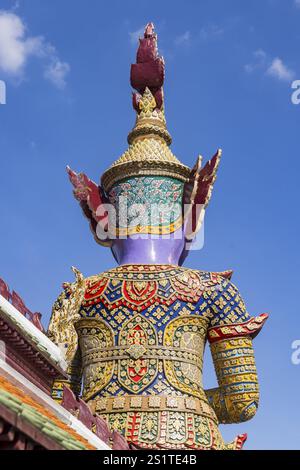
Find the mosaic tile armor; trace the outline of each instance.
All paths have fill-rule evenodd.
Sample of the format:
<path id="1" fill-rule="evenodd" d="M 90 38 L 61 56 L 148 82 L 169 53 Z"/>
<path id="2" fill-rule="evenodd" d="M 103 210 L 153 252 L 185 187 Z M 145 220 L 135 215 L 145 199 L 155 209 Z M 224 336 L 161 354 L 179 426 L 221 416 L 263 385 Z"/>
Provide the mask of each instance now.
<path id="1" fill-rule="evenodd" d="M 128 265 L 116 268 L 85 280 L 85 288 L 75 324 L 81 354 L 83 378 L 83 398 L 93 410 L 107 420 L 111 428 L 123 432 L 128 442 L 140 448 L 215 449 L 232 449 L 241 447 L 244 439 L 240 435 L 231 444 L 225 444 L 218 429 L 219 422 L 225 423 L 246 421 L 255 414 L 258 404 L 258 385 L 251 338 L 261 329 L 266 317 L 251 318 L 236 288 L 230 281 L 230 272 L 218 273 L 202 272 L 171 265 Z M 203 353 L 207 339 L 210 343 L 219 383 L 219 388 L 204 392 L 202 383 Z M 66 285 L 65 297 L 70 299 L 71 287 Z"/>
<path id="2" fill-rule="evenodd" d="M 146 28 L 137 53 L 137 63 L 131 67 L 131 83 L 134 89 L 133 106 L 137 113 L 135 126 L 128 136 L 129 148 L 103 174 L 99 186 L 82 173 L 78 174 L 68 168 L 69 177 L 74 187 L 74 194 L 88 220 L 96 242 L 110 248 L 119 266 L 86 279 L 75 267 L 76 282 L 64 284 L 64 289 L 54 305 L 48 333 L 54 342 L 64 349 L 69 366 L 69 381 L 56 381 L 53 386 L 53 398 L 60 401 L 66 384 L 89 405 L 92 411 L 106 420 L 110 428 L 121 432 L 134 448 L 163 449 L 240 449 L 247 435 L 240 435 L 232 442 L 226 445 L 218 429 L 219 423 L 240 423 L 253 417 L 258 407 L 259 395 L 252 340 L 261 328 L 268 315 L 250 317 L 238 290 L 231 282 L 231 272 L 205 272 L 181 267 L 202 224 L 205 211 L 210 199 L 221 155 L 220 149 L 203 167 L 200 156 L 192 170 L 180 162 L 170 151 L 171 137 L 166 127 L 163 96 L 164 62 L 157 52 L 157 38 L 151 22 Z M 204 390 L 202 383 L 203 357 L 206 342 L 210 346 L 218 382 L 218 388 Z M 112 221 L 107 207 L 109 203 L 115 210 L 116 216 Z M 128 210 L 123 205 L 125 197 Z"/>

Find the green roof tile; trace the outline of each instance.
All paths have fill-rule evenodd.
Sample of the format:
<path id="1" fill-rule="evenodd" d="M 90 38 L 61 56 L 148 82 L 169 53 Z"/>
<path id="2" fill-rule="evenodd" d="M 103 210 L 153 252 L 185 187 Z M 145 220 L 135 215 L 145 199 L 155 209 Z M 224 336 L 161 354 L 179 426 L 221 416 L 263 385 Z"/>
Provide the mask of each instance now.
<path id="1" fill-rule="evenodd" d="M 43 433 L 48 436 L 53 440 L 59 443 L 63 448 L 71 450 L 83 450 L 87 447 L 66 431 L 62 429 L 53 421 L 28 404 L 24 403 L 17 397 L 0 388 L 0 403 L 26 420 Z"/>

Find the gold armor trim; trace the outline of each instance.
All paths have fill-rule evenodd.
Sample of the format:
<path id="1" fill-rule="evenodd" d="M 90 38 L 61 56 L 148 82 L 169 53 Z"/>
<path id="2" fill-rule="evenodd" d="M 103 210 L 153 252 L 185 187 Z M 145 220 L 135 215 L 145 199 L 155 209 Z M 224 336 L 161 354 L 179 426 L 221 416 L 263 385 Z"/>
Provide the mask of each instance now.
<path id="1" fill-rule="evenodd" d="M 164 333 L 164 345 L 167 347 L 174 347 L 179 349 L 183 348 L 189 350 L 191 354 L 199 355 L 197 356 L 202 359 L 205 344 L 207 321 L 199 316 L 192 316 L 181 316 L 171 321 L 167 326 Z M 176 389 L 202 399 L 207 400 L 202 386 L 202 361 L 196 365 L 190 363 L 188 366 L 180 361 L 171 361 L 166 359 L 164 362 L 164 368 L 167 379 Z"/>
<path id="2" fill-rule="evenodd" d="M 101 414 L 136 411 L 150 412 L 165 411 L 190 412 L 208 417 L 218 424 L 218 421 L 215 414 L 209 405 L 204 401 L 194 397 L 184 397 L 166 396 L 162 395 L 156 396 L 126 395 L 114 397 L 98 397 L 88 403 L 93 413 Z"/>
<path id="3" fill-rule="evenodd" d="M 99 350 L 98 348 L 92 348 L 85 356 L 85 365 L 97 362 L 102 362 L 126 359 L 130 357 L 136 360 L 141 358 L 146 359 L 153 359 L 151 358 L 162 360 L 166 359 L 172 361 L 178 361 L 193 365 L 202 369 L 203 360 L 196 354 L 194 354 L 187 348 L 179 349 L 174 347 L 157 345 L 148 347 L 131 345 L 128 349 L 121 346 L 117 346 L 103 350 Z"/>
<path id="4" fill-rule="evenodd" d="M 100 319 L 83 319 L 76 322 L 75 326 L 78 334 L 80 347 L 82 355 L 83 371 L 83 400 L 89 400 L 96 393 L 105 387 L 111 380 L 114 370 L 114 361 L 108 360 L 104 363 L 92 362 L 90 357 L 94 354 L 98 355 L 97 352 L 90 354 L 91 347 L 95 351 L 100 349 L 111 348 L 114 344 L 114 333 L 110 326 L 104 321 Z"/>

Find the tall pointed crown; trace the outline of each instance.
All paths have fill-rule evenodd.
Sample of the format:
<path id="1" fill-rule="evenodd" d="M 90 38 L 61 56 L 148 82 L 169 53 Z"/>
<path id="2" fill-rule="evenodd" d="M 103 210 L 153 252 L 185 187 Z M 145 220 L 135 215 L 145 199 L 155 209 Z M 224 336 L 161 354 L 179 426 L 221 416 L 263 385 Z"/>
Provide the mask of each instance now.
<path id="1" fill-rule="evenodd" d="M 200 228 L 203 221 L 204 213 L 210 199 L 221 155 L 221 149 L 202 167 L 202 158 L 199 156 L 192 170 L 180 162 L 172 153 L 169 147 L 171 143 L 171 137 L 166 127 L 166 122 L 164 112 L 163 87 L 164 79 L 164 60 L 157 53 L 157 37 L 155 33 L 153 24 L 149 23 L 146 27 L 144 37 L 140 39 L 136 62 L 131 67 L 131 85 L 136 90 L 133 94 L 133 106 L 137 113 L 135 126 L 128 136 L 129 148 L 103 175 L 99 186 L 90 179 L 83 173 L 78 174 L 68 168 L 69 177 L 74 187 L 74 194 L 90 224 L 95 240 L 100 244 L 106 246 L 112 246 L 116 231 L 110 231 L 109 213 L 105 208 L 107 203 L 114 204 L 120 214 L 122 209 L 118 202 L 120 194 L 125 191 L 131 204 L 135 204 L 137 198 L 140 203 L 142 198 L 146 198 L 148 210 L 154 196 L 156 204 L 172 196 L 172 205 L 182 199 L 182 207 L 188 207 L 188 212 L 184 211 L 184 232 L 187 245 L 191 242 Z M 126 227 L 115 227 L 119 230 L 118 235 L 123 235 L 123 228 L 127 235 L 133 233 L 147 233 L 160 234 L 171 233 L 178 228 L 177 222 L 183 223 L 180 216 L 167 226 L 162 225 L 161 213 L 158 209 L 155 215 L 157 219 L 152 225 L 128 225 L 128 217 L 125 223 Z M 156 191 L 157 187 L 154 183 L 152 192 L 152 181 L 158 178 L 140 178 L 135 182 L 127 181 L 125 185 L 120 184 L 118 188 L 112 187 L 134 176 L 168 176 L 155 183 L 163 183 L 163 188 Z M 138 185 L 143 186 L 140 192 Z M 145 210 L 146 218 L 149 213 Z M 176 183 L 170 180 L 177 179 Z M 105 234 L 104 238 L 98 235 Z M 175 211 L 171 211 L 174 217 Z"/>
<path id="2" fill-rule="evenodd" d="M 137 53 L 136 63 L 131 65 L 131 85 L 137 91 L 133 93 L 133 106 L 137 113 L 136 122 L 134 127 L 128 136 L 129 147 L 123 155 L 111 165 L 109 169 L 103 174 L 101 182 L 104 189 L 107 193 L 114 184 L 131 176 L 154 175 L 169 176 L 185 182 L 189 179 L 190 169 L 184 165 L 174 156 L 169 147 L 172 139 L 167 129 L 164 111 L 163 87 L 165 72 L 165 66 L 163 58 L 158 55 L 157 44 L 157 36 L 154 30 L 154 25 L 150 23 L 145 28 L 144 37 L 139 39 L 139 47 Z"/>

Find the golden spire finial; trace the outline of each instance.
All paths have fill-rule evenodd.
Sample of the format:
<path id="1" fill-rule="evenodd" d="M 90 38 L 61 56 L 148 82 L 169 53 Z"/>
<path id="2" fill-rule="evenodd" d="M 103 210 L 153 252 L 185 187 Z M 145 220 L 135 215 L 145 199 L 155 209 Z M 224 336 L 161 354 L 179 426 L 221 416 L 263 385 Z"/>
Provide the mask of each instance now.
<path id="1" fill-rule="evenodd" d="M 150 117 L 157 106 L 155 99 L 148 87 L 147 86 L 143 95 L 138 104 L 140 112 L 140 116 L 149 117 Z"/>
<path id="2" fill-rule="evenodd" d="M 139 137 L 153 136 L 159 137 L 165 141 L 170 146 L 172 139 L 166 127 L 166 123 L 163 106 L 159 109 L 155 98 L 148 87 L 146 87 L 144 92 L 138 102 L 138 107 L 139 111 L 137 114 L 135 126 L 128 136 L 128 143 L 131 144 Z"/>
<path id="3" fill-rule="evenodd" d="M 164 108 L 163 85 L 165 73 L 165 66 L 163 58 L 158 55 L 157 46 L 157 36 L 154 32 L 154 25 L 149 23 L 146 27 L 144 37 L 140 39 L 136 63 L 131 65 L 131 85 L 136 90 L 133 94 L 133 106 L 137 113 L 135 125 L 128 137 L 129 149 L 102 175 L 102 183 L 104 190 L 108 193 L 114 184 L 120 181 L 134 176 L 157 175 L 168 176 L 186 182 L 190 175 L 190 169 L 184 165 L 174 156 L 169 147 L 172 139 L 166 127 Z"/>

